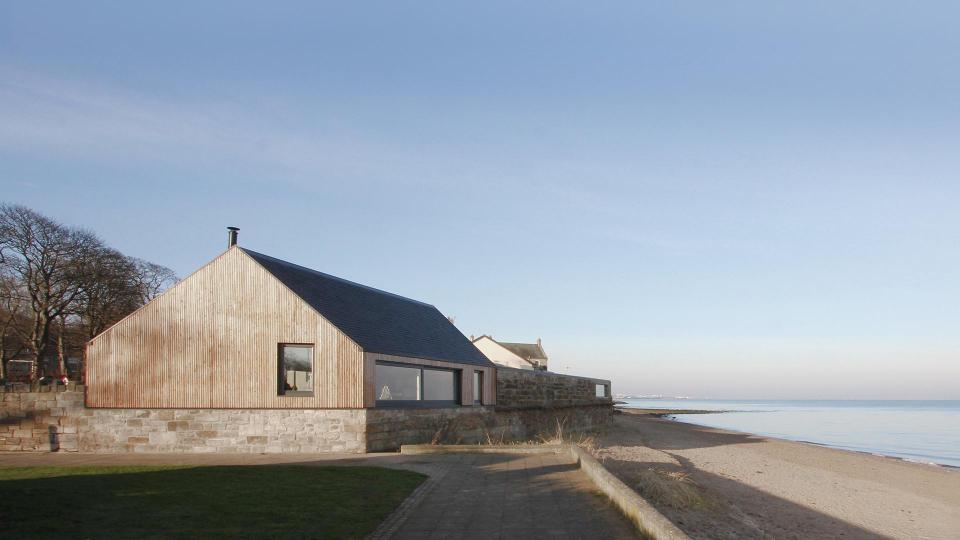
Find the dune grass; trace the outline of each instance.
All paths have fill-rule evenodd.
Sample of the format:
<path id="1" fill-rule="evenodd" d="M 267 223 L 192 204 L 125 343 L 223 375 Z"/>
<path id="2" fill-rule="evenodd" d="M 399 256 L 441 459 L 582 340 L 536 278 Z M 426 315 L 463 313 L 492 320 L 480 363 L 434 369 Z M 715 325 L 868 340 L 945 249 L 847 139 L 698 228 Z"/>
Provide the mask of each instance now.
<path id="1" fill-rule="evenodd" d="M 368 467 L 339 467 L 292 465 L 197 467 L 193 466 L 39 467 L 0 469 L 0 521 L 4 538 L 111 538 L 361 538 L 370 532 L 425 479 L 424 475 L 408 471 Z"/>
<path id="2" fill-rule="evenodd" d="M 648 469 L 641 472 L 635 488 L 640 495 L 653 503 L 678 509 L 702 509 L 707 510 L 716 508 L 718 502 L 707 497 L 703 493 L 687 474 L 680 472 L 666 472 L 653 469 Z"/>

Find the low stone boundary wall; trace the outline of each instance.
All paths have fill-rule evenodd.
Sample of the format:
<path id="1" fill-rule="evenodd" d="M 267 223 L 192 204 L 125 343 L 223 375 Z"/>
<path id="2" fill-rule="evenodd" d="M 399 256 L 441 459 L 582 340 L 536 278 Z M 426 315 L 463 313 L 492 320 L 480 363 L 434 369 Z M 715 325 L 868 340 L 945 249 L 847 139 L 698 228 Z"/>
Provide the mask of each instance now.
<path id="1" fill-rule="evenodd" d="M 569 450 L 584 472 L 605 495 L 644 533 L 649 537 L 658 540 L 689 540 L 689 536 L 681 530 L 636 492 L 609 471 L 586 450 L 576 445 L 570 445 Z"/>
<path id="2" fill-rule="evenodd" d="M 610 381 L 543 371 L 508 368 L 497 366 L 497 410 L 552 408 L 612 404 Z M 600 397 L 596 396 L 598 384 L 605 389 L 604 396 Z"/>
<path id="3" fill-rule="evenodd" d="M 478 443 L 491 444 L 529 440 L 552 440 L 559 435 L 565 437 L 584 435 L 603 429 L 608 423 L 613 413 L 611 405 L 596 405 L 548 409 L 504 410 L 487 407 L 464 407 L 441 409 L 367 409 L 367 447 L 369 451 L 395 450 L 406 444 L 474 444 Z"/>
<path id="4" fill-rule="evenodd" d="M 612 405 L 603 403 L 560 408 L 502 409 L 498 407 L 335 409 L 114 409 L 85 407 L 83 388 L 45 387 L 32 391 L 8 390 L 0 387 L 0 451 L 56 451 L 102 453 L 245 453 L 355 453 L 398 450 L 404 444 L 440 443 L 465 444 L 483 443 L 491 444 L 529 440 L 553 440 L 559 435 L 568 437 L 595 432 L 606 426 L 613 412 Z"/>
<path id="5" fill-rule="evenodd" d="M 84 407 L 82 386 L 78 392 L 75 388 L 58 386 L 34 387 L 31 392 L 29 386 L 17 384 L 8 388 L 0 386 L 0 451 L 77 451 L 79 447 L 79 430 Z"/>

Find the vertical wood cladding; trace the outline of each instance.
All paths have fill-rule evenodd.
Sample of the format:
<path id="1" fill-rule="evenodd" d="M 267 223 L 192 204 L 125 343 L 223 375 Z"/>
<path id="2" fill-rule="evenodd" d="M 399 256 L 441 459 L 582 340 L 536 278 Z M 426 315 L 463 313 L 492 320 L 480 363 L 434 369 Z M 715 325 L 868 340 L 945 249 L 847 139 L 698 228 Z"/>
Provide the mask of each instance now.
<path id="1" fill-rule="evenodd" d="M 234 247 L 87 344 L 87 405 L 94 407 L 153 408 L 359 408 L 364 406 L 363 350 L 276 279 L 248 255 Z M 279 343 L 312 343 L 314 347 L 314 396 L 277 396 L 277 359 Z"/>

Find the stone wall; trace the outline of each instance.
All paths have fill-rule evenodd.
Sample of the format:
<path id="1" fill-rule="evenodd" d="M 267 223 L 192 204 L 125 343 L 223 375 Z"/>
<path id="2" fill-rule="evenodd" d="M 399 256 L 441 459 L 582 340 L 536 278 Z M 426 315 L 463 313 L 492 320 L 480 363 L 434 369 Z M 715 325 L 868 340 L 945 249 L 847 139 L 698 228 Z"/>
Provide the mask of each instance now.
<path id="1" fill-rule="evenodd" d="M 361 409 L 305 409 L 289 410 L 267 409 L 88 409 L 83 406 L 83 388 L 46 387 L 38 391 L 0 391 L 0 451 L 73 451 L 107 453 L 129 452 L 160 453 L 172 452 L 189 453 L 313 453 L 342 452 L 357 453 L 366 451 L 365 428 L 365 411 Z"/>
<path id="2" fill-rule="evenodd" d="M 83 387 L 0 387 L 0 451 L 55 451 L 105 453 L 141 452 L 146 453 L 312 453 L 384 451 L 397 449 L 402 444 L 440 443 L 445 444 L 495 443 L 553 439 L 559 432 L 568 439 L 603 428 L 613 411 L 609 399 L 596 399 L 592 379 L 546 375 L 548 381 L 542 392 L 530 387 L 546 377 L 538 372 L 512 370 L 504 379 L 498 375 L 498 392 L 507 392 L 506 405 L 491 407 L 332 409 L 117 409 L 84 407 Z"/>
<path id="3" fill-rule="evenodd" d="M 539 371 L 497 367 L 497 410 L 558 408 L 575 406 L 612 405 L 610 381 Z M 601 398 L 596 396 L 597 385 L 604 385 L 606 389 L 606 396 Z"/>
<path id="4" fill-rule="evenodd" d="M 51 386 L 30 388 L 26 385 L 17 384 L 12 386 L 0 386 L 0 451 L 77 451 L 79 447 L 79 430 L 84 409 L 82 387 L 75 387 Z"/>
<path id="5" fill-rule="evenodd" d="M 465 407 L 434 409 L 385 409 L 367 409 L 367 451 L 394 451 L 404 444 L 494 444 L 527 441 L 539 442 L 553 439 L 558 436 L 570 440 L 602 430 L 608 423 L 613 411 L 609 404 L 546 409 L 503 410 L 486 407 Z"/>
<path id="6" fill-rule="evenodd" d="M 88 409 L 83 412 L 79 448 L 81 452 L 114 453 L 118 452 L 175 453 L 360 453 L 366 451 L 364 409 L 299 409 L 293 410 L 263 409 Z"/>

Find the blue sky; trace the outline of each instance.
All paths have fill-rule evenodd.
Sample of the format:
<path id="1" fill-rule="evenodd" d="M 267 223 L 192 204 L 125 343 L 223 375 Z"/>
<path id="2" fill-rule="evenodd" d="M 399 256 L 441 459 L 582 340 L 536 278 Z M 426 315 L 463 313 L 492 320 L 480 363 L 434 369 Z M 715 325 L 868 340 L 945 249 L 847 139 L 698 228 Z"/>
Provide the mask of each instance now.
<path id="1" fill-rule="evenodd" d="M 324 271 L 433 303 L 455 319 L 463 332 L 522 342 L 542 336 L 555 370 L 613 378 L 615 391 L 740 398 L 960 398 L 960 211 L 960 36 L 955 27 L 960 8 L 948 2 L 743 2 L 492 2 L 215 4 L 6 3 L 0 9 L 0 199 L 25 204 L 70 224 L 86 226 L 123 251 L 189 273 L 224 249 L 225 225 L 239 225 L 242 245 Z"/>

